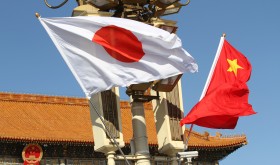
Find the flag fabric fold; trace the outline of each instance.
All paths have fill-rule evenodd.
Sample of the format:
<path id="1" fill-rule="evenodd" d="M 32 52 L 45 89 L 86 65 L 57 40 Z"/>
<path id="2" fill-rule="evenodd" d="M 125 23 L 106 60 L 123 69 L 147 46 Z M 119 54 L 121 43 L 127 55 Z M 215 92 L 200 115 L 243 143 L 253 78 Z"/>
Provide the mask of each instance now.
<path id="1" fill-rule="evenodd" d="M 210 83 L 206 82 L 206 88 L 204 97 L 197 103 L 180 123 L 181 125 L 188 124 L 195 124 L 201 126 L 210 128 L 225 129 L 232 129 L 236 126 L 239 116 L 245 116 L 255 114 L 255 113 L 252 107 L 248 102 L 249 91 L 248 87 L 246 83 L 250 78 L 252 68 L 250 63 L 246 57 L 241 53 L 233 47 L 222 37 L 213 66 L 211 70 L 209 76 L 209 82 Z"/>
<path id="2" fill-rule="evenodd" d="M 88 97 L 98 92 L 110 89 L 115 86 L 120 86 L 124 87 L 133 84 L 137 84 L 167 78 L 186 72 L 196 72 L 198 67 L 193 57 L 187 51 L 182 48 L 181 40 L 176 35 L 155 27 L 136 21 L 126 19 L 109 17 L 82 17 L 44 18 L 38 18 L 57 48 L 86 95 Z"/>

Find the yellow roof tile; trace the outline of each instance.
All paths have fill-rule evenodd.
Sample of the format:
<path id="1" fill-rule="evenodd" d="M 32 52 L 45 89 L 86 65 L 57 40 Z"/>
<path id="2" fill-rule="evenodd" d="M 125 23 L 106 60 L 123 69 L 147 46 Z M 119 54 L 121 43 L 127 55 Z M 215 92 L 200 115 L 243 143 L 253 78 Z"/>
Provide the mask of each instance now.
<path id="1" fill-rule="evenodd" d="M 21 140 L 31 140 L 53 142 L 66 142 L 89 143 L 93 143 L 92 131 L 89 111 L 88 100 L 84 98 L 61 97 L 55 96 L 49 96 L 29 94 L 0 93 L 0 139 Z M 247 143 L 246 136 L 228 138 L 205 136 L 196 132 L 192 132 L 189 142 L 189 147 L 224 147 L 238 145 Z M 120 102 L 123 132 L 125 144 L 129 142 L 133 135 L 132 126 L 132 117 L 129 102 L 125 101 Z M 157 137 L 153 111 L 150 103 L 144 103 L 147 128 L 148 141 L 150 145 L 157 145 Z"/>
<path id="2" fill-rule="evenodd" d="M 236 136 L 226 137 L 222 137 L 220 133 L 216 133 L 218 134 L 215 136 L 210 136 L 208 132 L 204 132 L 204 134 L 201 134 L 197 132 L 193 131 L 192 130 L 189 140 L 189 147 L 198 148 L 219 148 L 235 146 L 241 146 L 247 144 L 247 140 L 245 135 Z M 185 131 L 185 137 L 187 137 L 189 132 L 189 131 L 187 128 Z"/>

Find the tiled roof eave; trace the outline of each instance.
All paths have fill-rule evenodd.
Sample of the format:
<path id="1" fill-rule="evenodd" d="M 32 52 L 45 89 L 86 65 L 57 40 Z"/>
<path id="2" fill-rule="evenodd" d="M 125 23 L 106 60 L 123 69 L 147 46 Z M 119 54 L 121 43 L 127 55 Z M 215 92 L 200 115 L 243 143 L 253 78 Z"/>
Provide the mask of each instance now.
<path id="1" fill-rule="evenodd" d="M 82 140 L 76 139 L 78 140 L 72 139 L 50 139 L 34 138 L 18 137 L 0 137 L 0 141 L 4 141 L 17 142 L 32 142 L 49 143 L 56 143 L 58 144 L 63 143 L 80 144 L 94 144 L 94 141 L 92 140 Z M 158 143 L 154 142 L 151 142 L 147 145 L 152 146 L 158 146 Z M 125 142 L 125 145 L 128 146 L 131 144 L 129 142 Z"/>
<path id="2" fill-rule="evenodd" d="M 90 113 L 87 99 L 83 98 L 75 98 L 55 96 L 50 96 L 27 94 L 0 93 L 0 100 L 2 111 L 0 114 L 0 118 L 3 119 L 0 125 L 0 141 L 12 141 L 52 143 L 70 143 L 74 145 L 77 144 L 93 144 L 94 142 L 92 136 L 92 127 L 90 117 Z M 220 135 L 212 136 L 208 134 L 202 134 L 192 131 L 189 146 L 194 148 L 213 149 L 239 147 L 247 143 L 246 136 L 238 136 L 224 137 Z M 132 116 L 131 111 L 131 106 L 129 101 L 121 101 L 120 103 L 122 124 L 123 128 L 123 139 L 126 144 L 129 144 L 130 140 L 133 136 L 132 125 L 131 120 Z M 151 103 L 146 103 L 144 104 L 147 127 L 148 127 L 147 132 L 149 146 L 153 146 L 158 145 L 155 123 L 154 118 L 153 108 Z M 37 124 L 35 130 L 25 130 L 26 126 L 34 125 Z M 34 119 L 38 119 L 37 123 L 30 119 L 28 115 L 32 115 Z M 72 132 L 66 130 L 76 130 Z M 69 116 L 75 116 L 70 119 Z M 184 133 L 188 133 L 188 129 Z"/>
<path id="3" fill-rule="evenodd" d="M 23 94 L 5 93 L 1 92 L 0 95 L 0 100 L 2 101 L 21 102 L 37 103 L 54 104 L 74 105 L 84 106 L 88 106 L 88 100 L 84 98 L 70 97 L 52 96 L 43 95 L 29 94 Z"/>
<path id="4" fill-rule="evenodd" d="M 18 142 L 30 142 L 35 143 L 33 142 L 44 143 L 49 143 L 56 144 L 54 143 L 61 144 L 66 143 L 70 144 L 74 144 L 78 145 L 83 144 L 93 145 L 94 143 L 93 141 L 89 140 L 75 140 L 71 139 L 73 140 L 67 139 L 46 139 L 32 138 L 16 137 L 0 137 L 0 141 Z"/>
<path id="5" fill-rule="evenodd" d="M 208 145 L 193 145 L 189 146 L 189 148 L 202 149 L 207 149 L 220 150 L 232 148 L 239 148 L 247 144 L 245 143 L 237 143 L 239 144 L 225 145 L 214 146 Z"/>

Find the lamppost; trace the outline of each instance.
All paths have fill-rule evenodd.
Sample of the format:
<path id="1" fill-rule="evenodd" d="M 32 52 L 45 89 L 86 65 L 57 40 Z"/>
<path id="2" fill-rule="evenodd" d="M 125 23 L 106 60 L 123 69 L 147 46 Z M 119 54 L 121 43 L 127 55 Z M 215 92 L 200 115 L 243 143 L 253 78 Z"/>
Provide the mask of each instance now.
<path id="1" fill-rule="evenodd" d="M 183 149 L 182 128 L 180 127 L 178 122 L 181 118 L 183 114 L 183 108 L 182 104 L 180 79 L 182 75 L 178 75 L 167 79 L 139 84 L 134 84 L 128 87 L 126 93 L 130 96 L 131 100 L 132 123 L 133 131 L 133 137 L 131 145 L 135 148 L 135 154 L 136 164 L 141 164 L 150 165 L 150 156 L 147 136 L 144 106 L 143 107 L 144 102 L 152 101 L 156 120 L 156 126 L 160 150 L 173 158 L 172 164 L 176 164 L 176 153 Z M 180 0 L 76 0 L 78 6 L 72 11 L 72 16 L 96 16 L 119 17 L 127 19 L 131 19 L 155 26 L 174 34 L 177 30 L 176 21 L 161 19 L 162 16 L 178 13 L 182 7 L 188 5 L 190 1 L 188 0 L 183 4 L 178 1 Z M 91 110 L 91 115 L 94 132 L 98 132 L 102 134 L 101 142 L 95 146 L 95 149 L 106 154 L 108 159 L 108 164 L 115 164 L 113 157 L 116 147 L 113 146 L 108 139 L 106 133 L 101 133 L 104 128 L 106 124 L 100 122 L 98 118 L 92 114 Z M 111 108 L 106 106 L 105 100 L 103 92 L 92 97 L 99 110 L 100 114 L 104 116 L 106 109 Z M 110 122 L 112 127 L 116 127 L 119 132 L 117 140 L 121 147 L 124 146 L 121 128 L 121 122 L 119 121 Z M 69 0 L 64 0 L 61 4 L 54 6 L 50 5 L 47 0 L 44 0 L 47 6 L 54 9 L 61 7 Z M 118 88 L 114 88 L 109 95 L 112 96 L 116 95 L 115 99 L 119 102 L 118 97 Z M 120 119 L 120 106 L 116 102 L 116 106 L 112 106 L 118 111 L 114 114 L 117 114 L 116 118 Z M 150 88 L 152 90 L 148 95 L 144 93 Z M 110 115 L 106 115 L 108 116 L 106 120 L 110 120 Z M 168 131 L 161 130 L 163 128 L 167 129 Z M 108 90 L 106 95 L 111 92 Z M 173 109 L 176 113 L 172 113 Z M 177 134 L 174 136 L 171 134 Z"/>

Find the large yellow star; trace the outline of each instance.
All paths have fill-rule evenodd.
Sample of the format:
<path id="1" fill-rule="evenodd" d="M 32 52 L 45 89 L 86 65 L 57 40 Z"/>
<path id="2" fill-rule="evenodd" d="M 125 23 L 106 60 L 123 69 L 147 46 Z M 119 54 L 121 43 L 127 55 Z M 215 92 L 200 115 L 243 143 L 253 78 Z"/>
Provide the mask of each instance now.
<path id="1" fill-rule="evenodd" d="M 242 67 L 237 64 L 237 59 L 232 60 L 228 59 L 227 60 L 227 61 L 229 64 L 230 65 L 227 71 L 230 72 L 234 72 L 235 76 L 237 76 L 237 70 L 240 69 L 244 69 Z"/>

